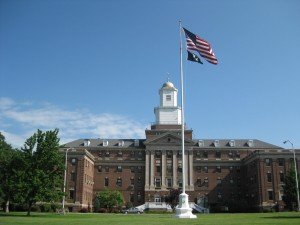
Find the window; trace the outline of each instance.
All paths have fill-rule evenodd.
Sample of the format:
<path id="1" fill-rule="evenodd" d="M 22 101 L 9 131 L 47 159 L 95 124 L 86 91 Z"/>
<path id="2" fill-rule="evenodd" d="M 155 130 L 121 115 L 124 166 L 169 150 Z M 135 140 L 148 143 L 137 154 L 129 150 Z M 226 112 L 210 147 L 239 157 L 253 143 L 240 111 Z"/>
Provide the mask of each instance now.
<path id="1" fill-rule="evenodd" d="M 204 179 L 204 183 L 205 187 L 208 187 L 209 185 L 209 181 L 207 177 Z"/>
<path id="2" fill-rule="evenodd" d="M 135 167 L 133 166 L 130 167 L 131 173 L 134 173 L 135 171 Z"/>
<path id="3" fill-rule="evenodd" d="M 204 141 L 202 140 L 198 140 L 198 145 L 199 147 L 203 147 L 204 145 Z"/>
<path id="4" fill-rule="evenodd" d="M 270 166 L 271 164 L 271 160 L 268 158 L 266 158 L 265 161 L 266 166 Z"/>
<path id="5" fill-rule="evenodd" d="M 134 145 L 135 147 L 139 147 L 139 140 L 137 139 L 134 140 Z"/>
<path id="6" fill-rule="evenodd" d="M 233 184 L 234 182 L 233 178 L 231 176 L 230 178 L 230 184 Z"/>
<path id="7" fill-rule="evenodd" d="M 203 153 L 203 158 L 208 158 L 208 153 L 209 152 L 205 151 Z"/>
<path id="8" fill-rule="evenodd" d="M 283 158 L 279 158 L 278 161 L 278 165 L 280 166 L 284 166 L 284 159 Z"/>
<path id="9" fill-rule="evenodd" d="M 172 155 L 172 151 L 167 151 L 166 153 L 166 157 L 169 159 L 171 159 L 173 154 Z"/>
<path id="10" fill-rule="evenodd" d="M 181 173 L 182 173 L 182 165 L 178 165 L 178 172 Z"/>
<path id="11" fill-rule="evenodd" d="M 105 172 L 109 172 L 109 166 L 106 166 L 105 168 Z"/>
<path id="12" fill-rule="evenodd" d="M 221 152 L 220 151 L 216 151 L 215 153 L 215 157 L 219 159 L 220 157 L 221 159 Z"/>
<path id="13" fill-rule="evenodd" d="M 107 187 L 109 186 L 109 178 L 107 177 L 105 177 L 104 182 L 104 186 Z"/>
<path id="14" fill-rule="evenodd" d="M 72 171 L 71 174 L 71 181 L 75 181 L 76 176 L 75 178 L 75 172 Z"/>
<path id="15" fill-rule="evenodd" d="M 120 187 L 122 186 L 122 179 L 119 177 L 117 180 L 116 185 Z"/>
<path id="16" fill-rule="evenodd" d="M 161 179 L 159 178 L 155 178 L 155 188 L 160 188 L 161 186 Z"/>
<path id="17" fill-rule="evenodd" d="M 197 183 L 197 187 L 201 187 L 201 179 L 199 177 L 196 182 Z"/>
<path id="18" fill-rule="evenodd" d="M 222 182 L 221 178 L 219 176 L 217 179 L 217 185 L 219 185 L 220 186 Z"/>
<path id="19" fill-rule="evenodd" d="M 199 151 L 196 152 L 196 157 L 199 158 L 201 157 L 201 152 Z"/>
<path id="20" fill-rule="evenodd" d="M 285 180 L 284 175 L 282 171 L 280 171 L 279 176 L 280 178 L 280 182 L 283 183 L 284 183 L 284 178 Z"/>
<path id="21" fill-rule="evenodd" d="M 216 168 L 216 172 L 219 173 L 221 173 L 221 166 L 217 166 Z"/>
<path id="22" fill-rule="evenodd" d="M 105 154 L 106 157 L 109 157 L 110 155 L 111 154 L 107 151 Z"/>
<path id="23" fill-rule="evenodd" d="M 253 147 L 253 140 L 248 140 L 247 144 L 249 148 L 250 147 Z"/>
<path id="24" fill-rule="evenodd" d="M 161 154 L 161 151 L 155 151 L 155 158 L 160 158 Z"/>
<path id="25" fill-rule="evenodd" d="M 205 173 L 208 173 L 208 167 L 206 166 L 203 167 Z"/>
<path id="26" fill-rule="evenodd" d="M 273 200 L 273 190 L 268 190 L 267 194 L 268 192 L 268 198 L 269 200 Z"/>
<path id="27" fill-rule="evenodd" d="M 118 157 L 122 157 L 123 154 L 122 151 L 119 151 L 117 155 Z"/>
<path id="28" fill-rule="evenodd" d="M 130 202 L 134 202 L 134 193 L 132 191 L 130 194 Z"/>
<path id="29" fill-rule="evenodd" d="M 268 182 L 272 182 L 272 175 L 269 171 L 267 174 L 267 180 Z"/>
<path id="30" fill-rule="evenodd" d="M 214 146 L 217 147 L 219 146 L 219 140 L 215 140 L 214 142 Z"/>
<path id="31" fill-rule="evenodd" d="M 182 180 L 178 180 L 178 187 L 181 188 L 182 188 L 183 184 L 182 185 Z"/>
<path id="32" fill-rule="evenodd" d="M 119 141 L 118 146 L 120 146 L 120 147 L 124 146 L 124 141 L 122 140 L 123 141 Z"/>
<path id="33" fill-rule="evenodd" d="M 166 101 L 171 101 L 171 95 L 166 95 Z"/>
<path id="34" fill-rule="evenodd" d="M 172 178 L 167 178 L 166 181 L 168 189 L 169 188 L 173 187 L 172 186 Z"/>
<path id="35" fill-rule="evenodd" d="M 230 147 L 234 147 L 235 145 L 235 141 L 234 140 L 230 140 L 229 143 Z"/>
<path id="36" fill-rule="evenodd" d="M 141 186 L 142 182 L 142 181 L 141 177 L 138 177 L 138 185 Z"/>
<path id="37" fill-rule="evenodd" d="M 74 165 L 76 162 L 76 158 L 72 158 L 71 161 L 72 164 Z"/>
<path id="38" fill-rule="evenodd" d="M 75 195 L 75 191 L 73 190 L 69 190 L 69 197 L 70 199 L 74 199 Z"/>
<path id="39" fill-rule="evenodd" d="M 161 167 L 160 166 L 156 166 L 156 171 L 157 173 L 161 173 Z"/>
<path id="40" fill-rule="evenodd" d="M 143 201 L 142 200 L 141 192 L 138 192 L 137 197 L 137 201 L 139 202 Z"/>
<path id="41" fill-rule="evenodd" d="M 98 166 L 98 172 L 102 172 L 102 166 Z"/>
<path id="42" fill-rule="evenodd" d="M 172 173 L 173 168 L 171 164 L 167 164 L 167 171 L 168 173 Z"/>
<path id="43" fill-rule="evenodd" d="M 131 176 L 130 183 L 133 187 L 134 185 L 134 178 L 132 177 Z"/>
<path id="44" fill-rule="evenodd" d="M 132 159 L 133 158 L 135 157 L 135 152 L 133 151 L 132 150 L 130 155 Z"/>
<path id="45" fill-rule="evenodd" d="M 106 140 L 103 141 L 103 146 L 108 146 L 108 141 Z"/>
<path id="46" fill-rule="evenodd" d="M 122 172 L 122 166 L 117 166 L 117 172 Z"/>
<path id="47" fill-rule="evenodd" d="M 201 166 L 196 166 L 196 170 L 197 172 L 201 172 Z"/>

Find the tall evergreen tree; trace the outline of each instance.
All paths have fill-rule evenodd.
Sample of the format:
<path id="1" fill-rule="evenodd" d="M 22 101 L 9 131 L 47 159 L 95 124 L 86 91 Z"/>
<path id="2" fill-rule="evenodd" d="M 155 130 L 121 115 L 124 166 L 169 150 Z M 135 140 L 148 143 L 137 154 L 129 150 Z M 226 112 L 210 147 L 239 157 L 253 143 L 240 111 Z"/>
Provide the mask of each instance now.
<path id="1" fill-rule="evenodd" d="M 39 201 L 44 202 L 58 201 L 62 197 L 62 193 L 61 189 L 63 181 L 63 171 L 64 167 L 63 158 L 59 151 L 59 146 L 58 129 L 54 129 L 56 130 L 43 132 L 39 130 L 29 138 L 26 141 L 22 150 L 24 154 L 24 170 L 26 174 L 24 182 L 25 187 L 23 193 L 25 202 L 28 206 L 28 210 L 27 215 L 30 215 L 31 209 L 34 204 Z"/>

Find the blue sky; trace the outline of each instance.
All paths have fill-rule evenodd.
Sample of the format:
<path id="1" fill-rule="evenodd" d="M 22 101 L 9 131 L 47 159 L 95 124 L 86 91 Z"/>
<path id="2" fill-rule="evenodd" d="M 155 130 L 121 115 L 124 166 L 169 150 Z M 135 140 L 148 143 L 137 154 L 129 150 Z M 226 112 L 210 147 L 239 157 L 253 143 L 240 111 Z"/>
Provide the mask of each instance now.
<path id="1" fill-rule="evenodd" d="M 186 96 L 186 124 L 194 130 L 194 138 L 259 139 L 283 147 L 282 141 L 287 138 L 294 143 L 295 147 L 300 147 L 300 105 L 299 90 L 300 78 L 300 2 L 296 0 L 263 0 L 241 1 L 237 0 L 219 1 L 215 0 L 167 1 L 130 1 L 36 0 L 0 0 L 0 130 L 9 142 L 16 146 L 21 146 L 28 137 L 39 128 L 45 130 L 59 127 L 61 143 L 80 138 L 144 138 L 144 130 L 155 120 L 153 110 L 159 103 L 158 90 L 167 79 L 168 75 L 175 86 L 179 88 L 179 36 L 178 19 L 182 20 L 183 26 L 210 42 L 219 61 L 217 66 L 206 63 L 202 65 L 184 60 L 184 65 Z"/>

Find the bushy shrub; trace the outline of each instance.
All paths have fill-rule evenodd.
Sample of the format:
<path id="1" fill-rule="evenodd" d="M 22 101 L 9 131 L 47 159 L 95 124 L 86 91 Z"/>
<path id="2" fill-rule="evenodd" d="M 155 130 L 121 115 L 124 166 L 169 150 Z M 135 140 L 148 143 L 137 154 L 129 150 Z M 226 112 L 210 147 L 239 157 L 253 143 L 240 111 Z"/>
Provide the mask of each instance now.
<path id="1" fill-rule="evenodd" d="M 88 209 L 87 208 L 83 208 L 79 211 L 82 213 L 87 213 L 88 211 Z"/>
<path id="2" fill-rule="evenodd" d="M 106 208 L 101 208 L 97 211 L 100 213 L 107 213 L 108 212 Z"/>

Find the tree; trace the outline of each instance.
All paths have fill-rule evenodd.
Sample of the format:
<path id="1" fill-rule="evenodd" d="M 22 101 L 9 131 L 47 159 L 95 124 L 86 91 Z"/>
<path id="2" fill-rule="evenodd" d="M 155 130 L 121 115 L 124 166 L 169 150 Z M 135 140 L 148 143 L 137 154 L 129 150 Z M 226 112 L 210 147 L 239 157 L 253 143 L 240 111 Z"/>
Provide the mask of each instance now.
<path id="1" fill-rule="evenodd" d="M 98 200 L 100 204 L 100 208 L 105 208 L 109 210 L 111 212 L 114 207 L 118 207 L 122 206 L 123 202 L 124 202 L 122 193 L 120 191 L 114 190 L 114 191 L 107 189 L 106 189 L 103 191 L 98 193 L 96 197 Z"/>
<path id="2" fill-rule="evenodd" d="M 178 189 L 170 189 L 169 194 L 169 195 L 165 197 L 165 202 L 169 204 L 172 208 L 173 209 L 178 205 L 179 201 L 180 190 Z"/>
<path id="3" fill-rule="evenodd" d="M 11 202 L 20 198 L 20 193 L 21 193 L 23 172 L 21 168 L 22 162 L 21 152 L 17 150 L 12 148 L 10 144 L 6 143 L 4 136 L 0 132 L 0 181 L 1 179 L 0 188 L 0 196 L 1 202 L 5 203 L 5 212 L 8 213 L 9 209 L 10 202 Z"/>
<path id="4" fill-rule="evenodd" d="M 59 151 L 59 146 L 58 129 L 54 129 L 56 130 L 43 132 L 39 130 L 29 138 L 26 141 L 22 150 L 24 154 L 24 170 L 26 174 L 24 181 L 24 191 L 23 191 L 25 203 L 28 205 L 28 210 L 27 215 L 30 215 L 31 209 L 34 204 L 39 201 L 44 202 L 51 202 L 59 200 L 63 194 L 61 190 L 63 182 L 63 171 L 64 167 L 63 158 Z"/>
<path id="5" fill-rule="evenodd" d="M 285 203 L 290 210 L 293 210 L 295 204 L 297 204 L 297 200 L 296 183 L 295 178 L 296 178 L 294 166 L 294 164 L 292 164 L 285 178 L 284 193 L 283 199 Z M 299 173 L 298 176 L 298 181 L 300 181 L 299 176 Z M 300 182 L 298 183 L 298 187 L 300 187 Z"/>

